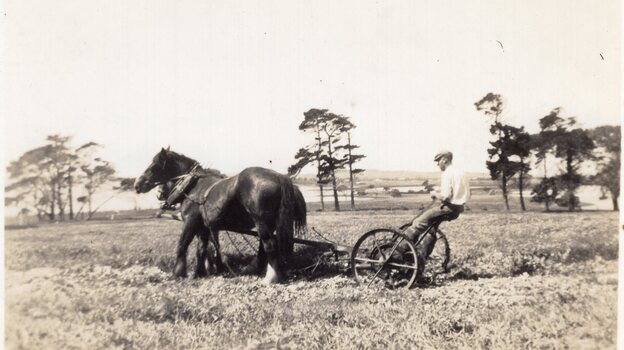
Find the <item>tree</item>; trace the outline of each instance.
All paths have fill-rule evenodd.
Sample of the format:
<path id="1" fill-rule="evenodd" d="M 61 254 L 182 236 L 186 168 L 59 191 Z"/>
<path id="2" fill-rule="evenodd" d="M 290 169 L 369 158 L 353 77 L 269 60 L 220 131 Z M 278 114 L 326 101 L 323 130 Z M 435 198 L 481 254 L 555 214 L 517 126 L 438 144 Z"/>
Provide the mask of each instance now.
<path id="1" fill-rule="evenodd" d="M 434 190 L 434 188 L 433 183 L 432 185 L 428 179 L 427 179 L 420 185 L 424 187 L 422 191 L 424 192 L 422 193 L 429 193 Z"/>
<path id="2" fill-rule="evenodd" d="M 592 152 L 595 147 L 593 142 L 589 136 L 586 130 L 578 128 L 577 129 L 569 130 L 557 139 L 556 148 L 556 155 L 564 159 L 565 165 L 565 173 L 560 176 L 561 181 L 565 186 L 567 191 L 566 194 L 568 198 L 568 210 L 572 212 L 575 208 L 574 204 L 578 201 L 574 201 L 576 189 L 582 184 L 583 176 L 578 171 L 580 165 L 584 160 L 593 158 Z"/>
<path id="3" fill-rule="evenodd" d="M 364 169 L 353 168 L 354 164 L 364 158 L 366 156 L 359 154 L 354 154 L 352 151 L 360 147 L 351 143 L 351 132 L 356 126 L 350 121 L 348 117 L 344 117 L 343 124 L 341 131 L 342 133 L 346 133 L 347 137 L 347 141 L 346 145 L 339 146 L 335 149 L 347 151 L 343 158 L 343 163 L 348 165 L 349 174 L 350 190 L 351 210 L 355 210 L 354 191 L 354 176 L 360 173 L 364 172 Z"/>
<path id="4" fill-rule="evenodd" d="M 600 185 L 602 190 L 610 192 L 614 211 L 619 211 L 618 201 L 620 189 L 620 168 L 621 160 L 620 156 L 621 148 L 621 126 L 601 126 L 589 131 L 590 137 L 598 148 L 597 153 L 598 167 L 597 174 L 592 177 L 592 180 L 595 184 Z"/>
<path id="5" fill-rule="evenodd" d="M 100 145 L 94 142 L 88 142 L 73 150 L 67 152 L 67 164 L 65 172 L 65 181 L 67 184 L 67 199 L 69 206 L 69 214 L 70 220 L 74 220 L 73 200 L 74 202 L 73 191 L 74 185 L 79 184 L 83 179 L 77 171 L 84 165 L 88 165 L 91 160 L 91 156 Z"/>
<path id="6" fill-rule="evenodd" d="M 12 182 L 5 189 L 6 199 L 6 203 L 33 208 L 40 220 L 46 216 L 51 220 L 55 220 L 55 202 L 52 197 L 52 191 L 56 191 L 56 186 L 52 184 L 53 176 L 52 164 L 47 157 L 52 153 L 52 146 L 48 144 L 25 152 L 20 158 L 10 163 L 7 168 L 7 172 Z"/>
<path id="7" fill-rule="evenodd" d="M 310 151 L 305 147 L 299 149 L 295 155 L 296 163 L 288 167 L 288 175 L 292 177 L 296 177 L 300 173 L 303 168 L 315 160 L 316 160 L 315 152 Z"/>
<path id="8" fill-rule="evenodd" d="M 491 148 L 487 150 L 489 157 L 486 165 L 490 173 L 490 177 L 494 180 L 499 180 L 506 209 L 509 210 L 508 192 L 509 194 L 508 184 L 511 178 L 518 172 L 525 167 L 522 160 L 527 157 L 523 156 L 524 148 L 520 146 L 525 144 L 524 138 L 528 136 L 522 128 L 518 128 L 501 123 L 501 119 L 504 103 L 500 94 L 489 93 L 480 100 L 475 103 L 476 111 L 483 111 L 484 114 L 491 119 L 490 132 L 493 137 L 493 141 L 490 141 Z M 523 208 L 524 204 L 522 200 Z"/>
<path id="9" fill-rule="evenodd" d="M 519 129 L 511 126 L 496 122 L 491 128 L 491 133 L 500 135 L 497 140 L 490 142 L 492 146 L 488 151 L 490 160 L 485 162 L 487 167 L 493 180 L 499 180 L 506 209 L 509 210 L 509 205 L 508 196 L 509 192 L 508 185 L 512 177 L 519 172 L 522 167 L 521 161 L 512 160 L 517 157 L 515 146 L 517 142 L 518 134 Z"/>
<path id="10" fill-rule="evenodd" d="M 564 122 L 563 118 L 559 117 L 561 110 L 559 107 L 552 110 L 550 113 L 539 120 L 540 134 L 532 135 L 531 140 L 531 148 L 535 150 L 537 164 L 543 164 L 543 176 L 541 182 L 533 188 L 532 194 L 534 202 L 543 203 L 545 204 L 546 211 L 550 211 L 550 203 L 555 201 L 557 191 L 552 192 L 556 187 L 556 182 L 554 177 L 548 177 L 548 159 L 554 148 L 554 139 L 559 134 Z M 548 190 L 556 195 L 552 198 L 544 192 Z"/>
<path id="11" fill-rule="evenodd" d="M 502 114 L 504 103 L 501 95 L 489 92 L 482 99 L 474 103 L 477 111 L 482 111 L 486 116 L 491 118 L 495 122 L 499 122 Z"/>
<path id="12" fill-rule="evenodd" d="M 81 169 L 86 176 L 85 189 L 87 191 L 86 200 L 88 211 L 87 220 L 91 219 L 96 210 L 92 210 L 92 196 L 99 187 L 105 183 L 111 180 L 115 172 L 114 168 L 106 161 L 96 157 L 91 164 L 81 166 Z"/>
<path id="13" fill-rule="evenodd" d="M 526 179 L 527 175 L 531 168 L 529 162 L 527 161 L 531 153 L 532 143 L 530 135 L 524 130 L 524 127 L 514 129 L 515 139 L 511 144 L 511 153 L 515 155 L 519 158 L 518 183 L 521 207 L 524 212 L 526 209 L 523 192 L 524 188 L 524 180 Z"/>
<path id="14" fill-rule="evenodd" d="M 323 191 L 323 185 L 331 183 L 333 192 L 335 210 L 339 212 L 340 208 L 338 197 L 338 180 L 336 174 L 337 170 L 342 169 L 348 165 L 350 186 L 351 208 L 354 209 L 354 185 L 355 175 L 365 170 L 352 167 L 355 163 L 366 156 L 357 154 L 352 151 L 360 147 L 351 143 L 351 132 L 355 127 L 348 117 L 332 113 L 325 109 L 311 109 L 304 113 L 304 121 L 299 125 L 299 129 L 305 132 L 311 132 L 315 135 L 314 143 L 299 149 L 295 155 L 296 163 L 290 166 L 288 170 L 289 175 L 295 176 L 306 166 L 316 161 L 317 177 L 321 198 L 321 209 L 324 210 Z M 346 134 L 346 144 L 340 142 Z"/>
<path id="15" fill-rule="evenodd" d="M 113 187 L 113 189 L 119 191 L 130 192 L 134 191 L 134 184 L 136 180 L 136 178 L 132 177 L 124 177 L 116 179 L 119 181 L 119 185 Z"/>
<path id="16" fill-rule="evenodd" d="M 56 220 L 58 211 L 58 219 L 65 220 L 65 207 L 69 205 L 69 217 L 73 219 L 73 186 L 80 180 L 76 173 L 79 167 L 96 167 L 96 172 L 101 173 L 110 172 L 110 169 L 97 168 L 92 157 L 81 157 L 81 155 L 92 154 L 88 151 L 99 145 L 92 142 L 85 144 L 74 151 L 70 146 L 71 137 L 55 134 L 47 137 L 44 145 L 25 152 L 20 158 L 10 163 L 7 170 L 11 183 L 5 189 L 7 203 L 33 209 L 39 219 L 46 216 L 51 220 Z"/>
<path id="17" fill-rule="evenodd" d="M 546 210 L 549 211 L 548 203 L 554 203 L 558 195 L 557 180 L 553 177 L 545 177 L 541 179 L 540 183 L 535 186 L 532 191 L 532 201 L 538 203 L 546 203 Z"/>
<path id="18" fill-rule="evenodd" d="M 297 173 L 307 164 L 314 160 L 316 161 L 317 177 L 317 183 L 319 187 L 321 206 L 321 210 L 324 210 L 324 200 L 323 185 L 327 183 L 327 179 L 324 175 L 323 169 L 325 165 L 323 164 L 322 155 L 325 144 L 321 136 L 322 125 L 325 121 L 324 115 L 329 111 L 326 109 L 315 109 L 313 108 L 304 113 L 304 119 L 299 126 L 299 130 L 306 132 L 310 132 L 314 134 L 314 143 L 306 148 L 310 154 L 306 155 L 311 158 L 303 158 L 305 154 L 301 154 L 298 160 L 297 164 L 293 165 L 293 174 Z M 303 151 L 300 149 L 298 153 Z M 289 169 L 289 173 L 291 173 L 291 169 Z M 313 148 L 313 151 L 308 150 Z"/>
<path id="19" fill-rule="evenodd" d="M 565 190 L 563 196 L 567 197 L 563 200 L 556 199 L 558 203 L 565 203 L 569 211 L 573 211 L 578 205 L 578 199 L 574 194 L 583 181 L 583 177 L 578 171 L 581 163 L 586 160 L 594 158 L 593 153 L 595 146 L 587 131 L 577 127 L 576 118 L 573 117 L 565 118 L 560 117 L 561 108 L 555 108 L 550 114 L 540 119 L 540 138 L 541 144 L 538 148 L 538 156 L 545 155 L 550 152 L 564 164 L 563 173 L 556 177 L 559 189 Z"/>
<path id="20" fill-rule="evenodd" d="M 53 170 L 53 174 L 51 183 L 52 189 L 52 203 L 56 202 L 59 212 L 59 218 L 62 222 L 65 218 L 65 207 L 66 203 L 63 199 L 63 191 L 67 186 L 66 180 L 66 175 L 70 167 L 71 157 L 70 151 L 68 144 L 72 137 L 55 134 L 48 136 L 46 139 L 49 143 L 51 147 L 48 156 L 48 160 L 50 163 Z"/>
<path id="21" fill-rule="evenodd" d="M 36 213 L 38 219 L 41 220 L 47 215 L 46 208 L 48 207 L 48 203 L 42 200 L 44 198 L 41 189 L 42 183 L 40 178 L 35 176 L 28 176 L 16 181 L 10 185 L 5 187 L 5 193 L 12 193 L 14 194 L 5 196 L 5 205 L 20 207 L 22 210 L 27 209 L 30 213 L 32 207 Z"/>
<path id="22" fill-rule="evenodd" d="M 323 160 L 322 173 L 324 178 L 327 178 L 331 181 L 334 199 L 334 206 L 336 211 L 340 211 L 339 198 L 338 200 L 336 170 L 343 168 L 345 164 L 345 160 L 337 157 L 336 150 L 337 144 L 340 140 L 343 126 L 348 122 L 344 117 L 331 113 L 325 113 L 321 118 L 322 122 L 321 124 L 323 133 L 326 138 L 326 152 L 321 156 L 321 160 Z"/>

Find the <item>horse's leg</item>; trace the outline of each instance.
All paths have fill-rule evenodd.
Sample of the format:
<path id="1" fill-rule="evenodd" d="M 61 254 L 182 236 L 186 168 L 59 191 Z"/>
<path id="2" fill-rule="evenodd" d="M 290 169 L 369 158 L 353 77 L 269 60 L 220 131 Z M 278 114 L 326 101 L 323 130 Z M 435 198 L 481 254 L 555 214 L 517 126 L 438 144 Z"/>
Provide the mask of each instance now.
<path id="1" fill-rule="evenodd" d="M 198 235 L 200 239 L 197 244 L 197 252 L 196 250 L 197 263 L 194 277 L 197 278 L 206 277 L 208 273 L 206 267 L 207 260 L 210 267 L 211 266 L 210 255 L 208 251 L 208 245 L 209 241 L 207 236 L 209 235 L 206 232 L 202 230 Z"/>
<path id="2" fill-rule="evenodd" d="M 215 250 L 215 256 L 207 252 L 210 265 L 215 267 L 214 273 L 219 274 L 223 273 L 224 267 L 220 250 L 219 235 L 219 230 L 212 230 L 211 232 L 210 239 L 212 243 Z"/>
<path id="3" fill-rule="evenodd" d="M 263 247 L 262 239 L 261 241 L 260 239 L 257 255 L 253 257 L 252 261 L 241 271 L 245 274 L 258 274 L 262 272 L 267 263 L 267 257 Z"/>
<path id="4" fill-rule="evenodd" d="M 279 261 L 279 256 L 276 238 L 272 234 L 273 230 L 264 223 L 257 224 L 258 232 L 264 252 L 268 261 L 266 273 L 262 283 L 268 284 L 277 283 L 283 279 L 281 268 Z"/>
<path id="5" fill-rule="evenodd" d="M 187 277 L 187 263 L 186 258 L 188 247 L 195 235 L 198 231 L 198 227 L 201 222 L 198 217 L 187 217 L 184 223 L 183 230 L 178 244 L 176 258 L 176 263 L 174 269 L 174 276 L 179 277 Z"/>

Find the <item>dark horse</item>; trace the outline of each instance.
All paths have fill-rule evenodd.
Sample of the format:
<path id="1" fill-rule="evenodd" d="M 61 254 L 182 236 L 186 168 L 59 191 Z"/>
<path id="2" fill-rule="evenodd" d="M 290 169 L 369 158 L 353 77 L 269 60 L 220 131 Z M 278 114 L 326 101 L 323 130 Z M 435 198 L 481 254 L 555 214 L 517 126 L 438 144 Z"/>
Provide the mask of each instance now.
<path id="1" fill-rule="evenodd" d="M 200 237 L 204 250 L 211 239 L 216 245 L 218 265 L 220 261 L 218 242 L 215 238 L 219 229 L 237 232 L 256 232 L 261 240 L 257 258 L 257 266 L 261 269 L 268 263 L 264 283 L 275 283 L 284 277 L 283 259 L 292 254 L 294 231 L 304 229 L 306 222 L 306 209 L 305 202 L 300 192 L 288 177 L 271 170 L 257 167 L 247 168 L 234 177 L 226 178 L 216 170 L 200 168 L 196 161 L 185 156 L 163 148 L 154 158 L 143 174 L 135 182 L 136 193 L 145 193 L 158 186 L 186 175 L 195 176 L 195 181 L 183 193 L 182 207 L 183 229 L 178 245 L 174 276 L 186 277 L 186 257 L 189 244 L 196 235 Z M 198 261 L 197 275 L 206 275 L 204 264 Z"/>

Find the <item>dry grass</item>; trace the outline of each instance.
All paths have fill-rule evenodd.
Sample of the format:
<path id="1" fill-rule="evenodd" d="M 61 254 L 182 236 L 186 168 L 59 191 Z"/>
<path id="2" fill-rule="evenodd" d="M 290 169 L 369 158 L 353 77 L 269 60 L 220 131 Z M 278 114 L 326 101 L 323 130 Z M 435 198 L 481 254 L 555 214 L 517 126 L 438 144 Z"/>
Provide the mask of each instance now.
<path id="1" fill-rule="evenodd" d="M 294 273 L 288 284 L 264 287 L 256 276 L 214 277 L 198 280 L 175 280 L 170 277 L 180 223 L 156 220 L 52 225 L 6 232 L 6 346 L 15 349 L 170 348 L 401 348 L 549 348 L 596 349 L 615 348 L 617 288 L 617 215 L 611 213 L 539 214 L 467 213 L 456 221 L 442 225 L 453 248 L 451 273 L 435 287 L 407 290 L 369 290 L 357 287 L 350 277 L 334 271 L 311 281 Z M 352 245 L 359 236 L 371 228 L 400 225 L 412 216 L 406 211 L 362 211 L 354 213 L 314 213 L 309 216 L 309 224 L 333 240 Z M 234 268 L 239 261 L 236 250 L 224 234 L 222 238 Z M 304 254 L 296 263 L 302 266 L 312 262 L 314 254 Z M 252 250 L 236 236 L 237 243 L 247 253 Z"/>

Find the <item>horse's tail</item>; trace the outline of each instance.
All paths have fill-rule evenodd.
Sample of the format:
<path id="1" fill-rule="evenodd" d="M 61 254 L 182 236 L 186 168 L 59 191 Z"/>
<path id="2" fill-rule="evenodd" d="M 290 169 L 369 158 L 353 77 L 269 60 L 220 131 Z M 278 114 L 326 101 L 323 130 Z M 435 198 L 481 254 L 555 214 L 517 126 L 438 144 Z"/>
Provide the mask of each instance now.
<path id="1" fill-rule="evenodd" d="M 307 209 L 305 200 L 298 186 L 293 185 L 295 198 L 295 214 L 294 218 L 295 234 L 296 236 L 300 236 L 304 234 L 305 228 L 307 224 Z"/>
<path id="2" fill-rule="evenodd" d="M 293 239 L 295 228 L 300 226 L 301 219 L 299 211 L 300 211 L 300 206 L 297 191 L 289 178 L 285 176 L 280 176 L 281 198 L 278 219 L 277 217 L 276 230 L 277 242 L 280 255 L 284 256 L 288 256 L 292 254 L 294 245 Z M 303 220 L 305 221 L 305 211 Z"/>

